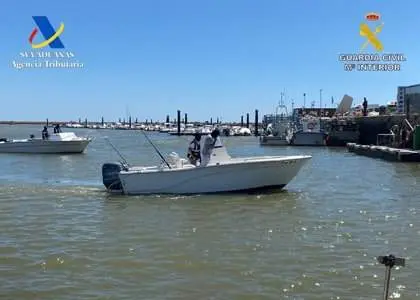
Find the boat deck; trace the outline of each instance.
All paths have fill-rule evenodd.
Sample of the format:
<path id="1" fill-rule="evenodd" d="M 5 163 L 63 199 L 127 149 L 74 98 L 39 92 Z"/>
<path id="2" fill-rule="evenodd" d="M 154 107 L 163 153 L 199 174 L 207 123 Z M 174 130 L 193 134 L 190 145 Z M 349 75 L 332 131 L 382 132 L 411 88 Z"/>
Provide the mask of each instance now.
<path id="1" fill-rule="evenodd" d="M 420 162 L 420 151 L 405 149 L 394 148 L 383 146 L 368 145 L 364 145 L 353 143 L 347 143 L 346 147 L 347 147 L 348 151 L 360 155 L 362 155 L 374 158 L 379 158 L 390 161 L 405 162 Z"/>

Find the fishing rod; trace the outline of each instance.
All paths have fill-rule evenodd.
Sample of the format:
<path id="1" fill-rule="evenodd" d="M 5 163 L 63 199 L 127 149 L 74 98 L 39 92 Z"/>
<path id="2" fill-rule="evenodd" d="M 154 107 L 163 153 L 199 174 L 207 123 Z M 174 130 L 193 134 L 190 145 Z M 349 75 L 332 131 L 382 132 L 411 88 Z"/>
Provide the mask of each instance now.
<path id="1" fill-rule="evenodd" d="M 167 162 L 161 153 L 158 149 L 153 143 L 144 131 L 145 130 L 140 130 L 144 135 L 145 137 L 155 150 L 163 161 L 165 162 L 169 169 L 171 169 L 171 167 L 169 163 Z"/>
<path id="2" fill-rule="evenodd" d="M 118 150 L 110 141 L 106 136 L 105 139 L 110 145 L 114 150 L 120 157 L 124 164 L 126 164 L 128 167 L 129 165 L 127 161 L 124 157 Z"/>

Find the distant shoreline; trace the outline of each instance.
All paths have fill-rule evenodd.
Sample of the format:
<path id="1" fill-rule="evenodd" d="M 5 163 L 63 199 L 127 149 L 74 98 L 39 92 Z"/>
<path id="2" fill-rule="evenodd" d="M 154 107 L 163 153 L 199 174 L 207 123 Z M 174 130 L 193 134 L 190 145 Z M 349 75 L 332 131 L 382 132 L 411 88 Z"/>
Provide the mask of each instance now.
<path id="1" fill-rule="evenodd" d="M 46 121 L 0 121 L 0 125 L 42 125 L 46 124 Z M 70 122 L 60 121 L 48 121 L 48 124 L 66 124 Z"/>

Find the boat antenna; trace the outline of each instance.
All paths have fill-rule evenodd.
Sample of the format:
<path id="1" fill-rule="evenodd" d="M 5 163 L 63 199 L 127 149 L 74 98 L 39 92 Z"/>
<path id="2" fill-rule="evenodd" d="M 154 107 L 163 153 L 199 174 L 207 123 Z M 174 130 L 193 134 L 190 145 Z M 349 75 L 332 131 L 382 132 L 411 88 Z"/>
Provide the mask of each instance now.
<path id="1" fill-rule="evenodd" d="M 165 162 L 169 169 L 171 169 L 171 166 L 170 165 L 165 159 L 161 153 L 158 149 L 153 143 L 144 131 L 145 130 L 141 130 L 141 131 L 144 135 L 145 137 L 152 146 L 163 161 Z"/>
<path id="2" fill-rule="evenodd" d="M 106 139 L 107 141 L 118 155 L 119 155 L 122 161 L 125 165 L 129 166 L 128 162 L 127 161 L 124 157 L 118 150 L 110 141 L 108 138 L 109 137 L 105 137 L 105 141 Z"/>
<path id="3" fill-rule="evenodd" d="M 390 255 L 386 256 L 381 256 L 377 257 L 377 261 L 381 264 L 385 265 L 386 269 L 385 274 L 384 291 L 383 298 L 384 300 L 388 300 L 389 288 L 391 273 L 391 269 L 395 266 L 405 266 L 405 259 L 396 257 L 393 255 Z"/>

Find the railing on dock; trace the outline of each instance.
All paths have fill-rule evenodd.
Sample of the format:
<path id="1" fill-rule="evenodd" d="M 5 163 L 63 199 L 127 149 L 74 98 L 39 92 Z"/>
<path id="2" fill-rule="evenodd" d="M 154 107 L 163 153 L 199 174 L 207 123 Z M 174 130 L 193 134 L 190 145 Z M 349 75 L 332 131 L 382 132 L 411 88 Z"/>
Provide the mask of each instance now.
<path id="1" fill-rule="evenodd" d="M 394 146 L 395 140 L 395 134 L 391 133 L 389 134 L 378 134 L 377 137 L 377 146 L 387 146 L 391 147 Z"/>

